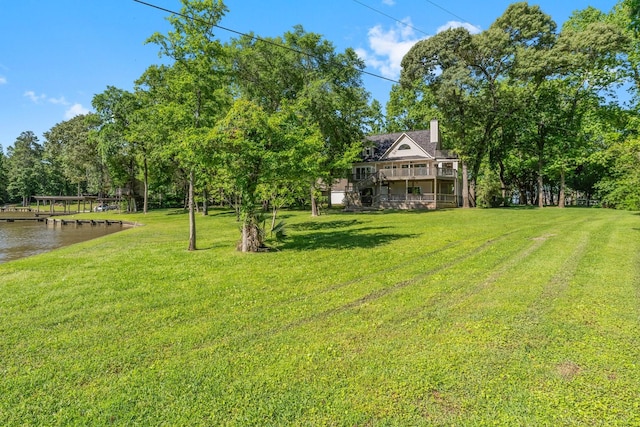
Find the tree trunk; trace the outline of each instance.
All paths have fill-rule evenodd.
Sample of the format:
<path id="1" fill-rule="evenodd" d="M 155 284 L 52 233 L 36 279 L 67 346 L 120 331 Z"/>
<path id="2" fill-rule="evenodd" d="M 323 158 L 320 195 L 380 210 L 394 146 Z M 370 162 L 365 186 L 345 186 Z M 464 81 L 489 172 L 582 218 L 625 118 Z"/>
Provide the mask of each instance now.
<path id="1" fill-rule="evenodd" d="M 317 200 L 315 194 L 315 185 L 312 184 L 310 188 L 311 200 L 311 217 L 315 217 L 319 216 L 319 212 Z"/>
<path id="2" fill-rule="evenodd" d="M 255 218 L 246 218 L 243 224 L 242 229 L 242 238 L 240 244 L 238 248 L 241 252 L 258 252 L 262 244 L 260 237 L 260 231 L 258 226 L 256 223 Z"/>
<path id="3" fill-rule="evenodd" d="M 144 154 L 143 165 L 143 177 L 144 181 L 143 210 L 143 214 L 147 214 L 148 210 L 148 190 L 149 186 L 148 177 L 148 163 L 146 153 Z"/>
<path id="4" fill-rule="evenodd" d="M 194 173 L 195 172 L 191 171 L 189 177 L 188 203 L 189 207 L 189 242 L 188 251 L 196 251 L 196 234 L 195 211 L 194 182 Z"/>
<path id="5" fill-rule="evenodd" d="M 519 189 L 520 195 L 520 205 L 527 205 L 528 203 L 527 191 L 526 190 L 523 186 Z"/>
<path id="6" fill-rule="evenodd" d="M 242 199 L 241 195 L 237 194 L 233 197 L 235 197 L 235 203 L 234 208 L 236 216 L 236 221 L 239 222 L 241 218 L 241 207 Z"/>
<path id="7" fill-rule="evenodd" d="M 565 206 L 565 172 L 563 167 L 562 166 L 560 173 L 560 186 L 558 200 L 558 207 L 560 208 L 564 208 Z"/>
<path id="8" fill-rule="evenodd" d="M 332 185 L 330 182 L 327 186 L 328 195 L 327 204 L 327 208 L 330 209 L 332 208 L 332 202 L 331 198 L 332 190 Z"/>
<path id="9" fill-rule="evenodd" d="M 540 123 L 538 127 L 538 139 L 537 143 L 538 153 L 538 168 L 537 172 L 538 198 L 538 207 L 543 208 L 544 206 L 544 199 L 543 176 L 543 156 L 545 141 L 545 128 L 544 124 Z"/>
<path id="10" fill-rule="evenodd" d="M 466 161 L 462 161 L 462 193 L 463 203 L 462 208 L 470 208 L 469 199 L 469 190 L 468 171 L 468 167 Z"/>
<path id="11" fill-rule="evenodd" d="M 204 216 L 208 216 L 208 193 L 206 189 L 207 188 L 203 189 L 203 206 L 202 215 Z"/>
<path id="12" fill-rule="evenodd" d="M 538 203 L 538 207 L 543 208 L 544 206 L 544 198 L 543 177 L 543 173 L 542 171 L 543 167 L 543 163 L 542 154 L 540 151 L 538 158 L 537 184 L 538 188 L 537 190 L 538 195 L 537 199 Z"/>
<path id="13" fill-rule="evenodd" d="M 271 224 L 270 233 L 272 233 L 275 227 L 277 218 L 278 208 L 274 205 L 272 211 L 272 219 Z"/>
<path id="14" fill-rule="evenodd" d="M 507 190 L 507 186 L 506 181 L 504 176 L 505 174 L 505 167 L 503 162 L 499 160 L 499 176 L 501 187 L 501 195 L 502 199 L 501 203 L 502 207 L 507 205 L 507 196 L 506 194 Z"/>

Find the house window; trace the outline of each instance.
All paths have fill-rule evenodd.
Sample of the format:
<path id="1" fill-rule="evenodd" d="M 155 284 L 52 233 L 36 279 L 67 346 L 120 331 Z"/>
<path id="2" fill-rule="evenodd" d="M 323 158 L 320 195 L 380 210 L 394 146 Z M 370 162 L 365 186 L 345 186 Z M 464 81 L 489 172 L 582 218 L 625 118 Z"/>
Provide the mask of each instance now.
<path id="1" fill-rule="evenodd" d="M 366 178 L 370 176 L 373 170 L 369 167 L 357 167 L 355 168 L 354 179 L 357 180 L 361 180 Z"/>
<path id="2" fill-rule="evenodd" d="M 406 144 L 401 144 L 398 148 L 398 150 L 409 150 L 411 149 L 410 145 Z"/>
<path id="3" fill-rule="evenodd" d="M 407 189 L 407 193 L 410 194 L 418 195 L 421 194 L 421 187 L 417 186 L 413 186 L 415 187 L 408 187 Z"/>

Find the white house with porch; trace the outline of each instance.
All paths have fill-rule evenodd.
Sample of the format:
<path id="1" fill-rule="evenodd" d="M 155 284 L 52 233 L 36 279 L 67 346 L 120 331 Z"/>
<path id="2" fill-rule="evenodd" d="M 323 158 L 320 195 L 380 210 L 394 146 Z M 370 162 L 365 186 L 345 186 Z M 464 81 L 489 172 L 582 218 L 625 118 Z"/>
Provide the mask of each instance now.
<path id="1" fill-rule="evenodd" d="M 449 150 L 442 150 L 439 132 L 438 121 L 434 119 L 430 123 L 430 130 L 413 131 L 369 136 L 361 160 L 353 165 L 352 174 L 346 187 L 344 204 L 346 209 L 378 208 L 387 209 L 429 209 L 459 207 L 461 194 L 458 173 L 459 158 Z"/>

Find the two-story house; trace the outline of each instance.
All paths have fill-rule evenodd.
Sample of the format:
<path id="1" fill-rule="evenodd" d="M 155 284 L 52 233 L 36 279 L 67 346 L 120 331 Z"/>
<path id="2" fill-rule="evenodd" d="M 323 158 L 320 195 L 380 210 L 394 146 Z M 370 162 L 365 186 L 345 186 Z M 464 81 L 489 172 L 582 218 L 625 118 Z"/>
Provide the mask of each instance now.
<path id="1" fill-rule="evenodd" d="M 387 209 L 429 209 L 458 207 L 460 202 L 460 186 L 458 180 L 458 172 L 459 158 L 450 151 L 441 149 L 438 121 L 434 119 L 430 123 L 430 130 L 413 131 L 369 136 L 361 160 L 353 165 L 352 174 L 345 192 L 345 209 L 369 207 Z"/>

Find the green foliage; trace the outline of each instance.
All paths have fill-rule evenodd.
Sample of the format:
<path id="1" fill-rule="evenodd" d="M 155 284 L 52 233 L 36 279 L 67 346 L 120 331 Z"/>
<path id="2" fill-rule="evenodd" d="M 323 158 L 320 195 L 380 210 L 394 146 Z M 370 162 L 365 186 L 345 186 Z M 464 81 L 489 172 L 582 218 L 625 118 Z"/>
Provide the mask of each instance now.
<path id="1" fill-rule="evenodd" d="M 476 189 L 476 206 L 486 208 L 493 207 L 493 208 L 502 206 L 506 204 L 508 207 L 508 201 L 503 198 L 500 181 L 499 178 L 493 170 L 486 165 L 481 170 L 481 175 L 479 180 L 479 184 Z"/>
<path id="2" fill-rule="evenodd" d="M 510 5 L 486 31 L 473 35 L 461 28 L 445 31 L 415 44 L 403 59 L 401 81 L 403 86 L 394 88 L 388 108 L 388 123 L 394 126 L 409 126 L 422 116 L 425 109 L 436 108 L 442 119 L 447 138 L 463 161 L 463 193 L 469 180 L 473 182 L 485 177 L 499 177 L 501 188 L 517 190 L 522 194 L 535 192 L 539 205 L 543 206 L 544 177 L 554 176 L 552 187 L 564 186 L 562 177 L 589 155 L 593 139 L 587 134 L 588 118 L 601 108 L 626 76 L 638 76 L 637 70 L 629 70 L 629 37 L 604 14 L 592 8 L 576 12 L 558 34 L 555 22 L 538 7 L 519 1 Z M 532 166 L 537 178 L 532 187 L 528 181 L 531 170 L 510 169 Z M 487 162 L 494 169 L 491 175 L 479 169 Z M 476 183 L 481 188 L 490 188 L 494 183 Z M 536 163 L 518 160 L 535 157 Z M 465 206 L 469 198 L 463 194 Z"/>
<path id="3" fill-rule="evenodd" d="M 5 154 L 0 146 L 0 204 L 3 204 L 7 202 L 9 198 L 7 190 L 8 181 L 7 168 L 7 160 Z"/>
<path id="4" fill-rule="evenodd" d="M 601 197 L 602 202 L 611 207 L 630 210 L 640 210 L 640 139 L 629 139 L 612 145 L 607 152 L 606 159 L 609 166 L 609 174 L 599 181 L 596 186 Z"/>
<path id="5" fill-rule="evenodd" d="M 9 194 L 10 200 L 15 201 L 21 201 L 24 207 L 28 205 L 31 196 L 38 194 L 44 186 L 44 180 L 45 176 L 42 161 L 43 149 L 37 138 L 33 132 L 22 132 L 13 145 L 8 148 L 7 153 L 7 173 L 8 177 L 6 190 Z"/>
<path id="6" fill-rule="evenodd" d="M 270 202 L 279 203 L 279 188 L 287 188 L 287 183 L 295 182 L 318 161 L 323 145 L 323 139 L 318 129 L 300 125 L 306 121 L 294 111 L 284 110 L 278 113 L 267 114 L 261 106 L 244 99 L 238 99 L 224 118 L 209 136 L 219 162 L 229 173 L 229 178 L 241 197 L 240 216 L 243 223 L 243 242 L 252 228 L 256 230 L 254 244 L 248 247 L 243 243 L 242 251 L 256 251 L 263 245 L 265 235 L 263 231 L 258 232 L 257 228 L 261 222 L 258 218 L 264 196 L 268 195 Z"/>
<path id="7" fill-rule="evenodd" d="M 0 348 L 0 425 L 319 425 L 466 426 L 489 425 L 638 425 L 640 371 L 637 366 L 639 322 L 636 294 L 640 273 L 640 217 L 624 211 L 577 209 L 463 210 L 359 215 L 332 213 L 313 220 L 304 212 L 286 211 L 289 238 L 274 252 L 248 255 L 234 252 L 238 226 L 232 213 L 221 210 L 197 219 L 203 250 L 187 253 L 182 244 L 186 218 L 180 211 L 153 211 L 146 215 L 103 213 L 114 219 L 141 221 L 146 225 L 44 254 L 0 265 Z"/>
<path id="8" fill-rule="evenodd" d="M 386 107 L 387 121 L 385 131 L 390 133 L 411 130 L 415 130 L 428 129 L 430 125 L 430 120 L 434 118 L 441 118 L 441 115 L 435 107 L 435 100 L 433 94 L 422 81 L 411 82 L 412 87 L 406 87 L 402 85 L 393 85 Z"/>
<path id="9" fill-rule="evenodd" d="M 629 20 L 630 21 L 629 26 L 630 29 L 633 30 L 636 35 L 640 32 L 640 0 L 625 0 L 624 4 L 625 3 L 627 7 Z"/>
<path id="10" fill-rule="evenodd" d="M 364 130 L 368 119 L 375 107 L 367 105 L 368 93 L 364 90 L 360 70 L 364 65 L 352 48 L 338 54 L 333 45 L 319 34 L 306 32 L 300 25 L 280 37 L 257 40 L 249 36 L 232 41 L 227 47 L 233 81 L 242 96 L 258 105 L 268 114 L 278 114 L 282 110 L 289 111 L 300 119 L 295 122 L 288 121 L 289 126 L 301 126 L 300 134 L 307 128 L 319 133 L 323 142 L 313 162 L 306 162 L 304 169 L 297 167 L 295 178 L 313 187 L 319 179 L 329 182 L 334 178 L 343 177 L 361 151 Z"/>
<path id="11" fill-rule="evenodd" d="M 44 152 L 45 162 L 49 184 L 46 193 L 51 194 L 77 195 L 88 191 L 95 194 L 105 194 L 108 184 L 105 180 L 105 164 L 103 160 L 108 161 L 108 156 L 101 156 L 98 142 L 91 136 L 96 130 L 98 119 L 96 115 L 80 115 L 68 120 L 57 124 L 45 133 Z M 50 184 L 55 183 L 55 187 Z"/>

